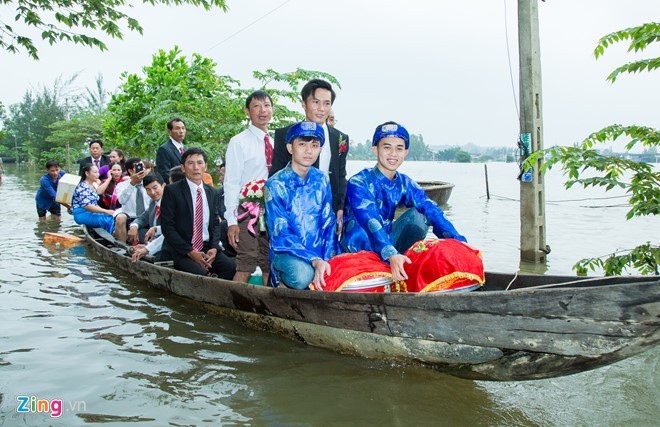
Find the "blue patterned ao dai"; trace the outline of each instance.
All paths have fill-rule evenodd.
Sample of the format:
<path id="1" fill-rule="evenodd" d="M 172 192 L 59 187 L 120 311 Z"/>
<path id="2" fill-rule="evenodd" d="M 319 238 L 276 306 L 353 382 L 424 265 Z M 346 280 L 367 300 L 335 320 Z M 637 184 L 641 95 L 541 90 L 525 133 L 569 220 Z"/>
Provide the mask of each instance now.
<path id="1" fill-rule="evenodd" d="M 397 206 L 404 206 L 410 208 L 415 208 L 426 217 L 433 227 L 434 234 L 439 238 L 452 238 L 465 242 L 466 238 L 458 233 L 450 221 L 446 219 L 443 212 L 436 203 L 428 198 L 423 190 L 416 182 L 406 175 L 396 172 L 394 179 L 390 180 L 376 167 L 369 169 L 364 169 L 349 179 L 347 187 L 347 195 L 344 216 L 343 244 L 352 252 L 367 250 L 375 252 L 385 261 L 390 257 L 398 253 L 395 248 L 391 239 L 392 224 Z"/>
<path id="2" fill-rule="evenodd" d="M 334 255 L 336 250 L 336 236 L 335 231 L 336 219 L 332 209 L 332 196 L 329 180 L 327 176 L 314 167 L 310 168 L 307 176 L 304 180 L 293 170 L 290 164 L 270 178 L 266 183 L 265 201 L 266 219 L 270 237 L 271 262 L 275 253 L 288 254 L 302 259 L 310 263 L 314 260 L 320 258 L 326 261 Z"/>

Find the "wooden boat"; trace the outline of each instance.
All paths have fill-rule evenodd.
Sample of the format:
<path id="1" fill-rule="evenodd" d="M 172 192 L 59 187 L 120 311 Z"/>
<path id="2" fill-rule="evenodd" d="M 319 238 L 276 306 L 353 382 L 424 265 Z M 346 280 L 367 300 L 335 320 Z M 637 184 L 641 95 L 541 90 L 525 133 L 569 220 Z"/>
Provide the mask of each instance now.
<path id="1" fill-rule="evenodd" d="M 427 196 L 428 197 L 439 205 L 443 205 L 447 203 L 451 194 L 452 190 L 455 185 L 452 183 L 440 181 L 417 181 L 418 184 L 424 189 Z"/>
<path id="2" fill-rule="evenodd" d="M 613 363 L 653 347 L 660 341 L 660 276 L 646 277 L 625 276 L 598 278 L 487 273 L 485 286 L 476 292 L 424 294 L 304 291 L 282 288 L 273 288 L 193 275 L 145 261 L 132 263 L 124 248 L 117 247 L 93 231 L 86 231 L 86 238 L 91 249 L 105 260 L 153 286 L 202 303 L 211 310 L 238 320 L 251 327 L 280 334 L 307 344 L 359 356 L 420 364 L 460 377 L 489 380 L 526 380 L 568 375 Z"/>

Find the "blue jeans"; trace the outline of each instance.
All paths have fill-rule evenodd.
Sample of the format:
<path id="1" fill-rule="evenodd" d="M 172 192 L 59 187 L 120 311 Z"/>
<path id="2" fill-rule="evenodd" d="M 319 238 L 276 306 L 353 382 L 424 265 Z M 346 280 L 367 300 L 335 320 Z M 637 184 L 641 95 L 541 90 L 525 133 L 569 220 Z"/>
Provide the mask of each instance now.
<path id="1" fill-rule="evenodd" d="M 314 269 L 311 264 L 301 259 L 291 255 L 285 254 L 273 254 L 271 268 L 278 277 L 280 281 L 284 283 L 287 287 L 298 289 L 306 289 L 310 284 L 314 277 Z"/>
<path id="2" fill-rule="evenodd" d="M 402 254 L 406 252 L 415 242 L 425 239 L 428 233 L 429 227 L 426 221 L 426 217 L 414 208 L 410 208 L 397 219 L 393 222 L 391 238 L 394 245 L 397 251 Z"/>
<path id="3" fill-rule="evenodd" d="M 99 227 L 105 229 L 107 232 L 112 233 L 114 229 L 114 220 L 113 216 L 103 213 L 97 213 L 88 211 L 83 208 L 75 208 L 73 212 L 74 221 L 78 224 L 87 225 L 94 228 Z"/>

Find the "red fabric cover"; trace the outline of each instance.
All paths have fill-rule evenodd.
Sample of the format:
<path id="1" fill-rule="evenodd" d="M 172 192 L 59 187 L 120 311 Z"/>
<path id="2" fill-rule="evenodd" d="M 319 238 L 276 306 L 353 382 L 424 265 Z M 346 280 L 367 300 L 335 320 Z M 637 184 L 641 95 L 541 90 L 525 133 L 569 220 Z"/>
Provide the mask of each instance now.
<path id="1" fill-rule="evenodd" d="M 481 257 L 481 252 L 460 241 L 453 239 L 442 239 L 436 240 L 431 239 L 420 241 L 414 244 L 405 254 L 411 260 L 413 264 L 406 264 L 405 269 L 408 276 L 406 283 L 408 292 L 427 292 L 459 289 L 477 283 L 483 286 L 484 280 L 484 266 Z"/>
<path id="2" fill-rule="evenodd" d="M 374 252 L 364 251 L 353 253 L 347 253 L 336 256 L 332 258 L 328 261 L 331 267 L 331 274 L 325 277 L 326 285 L 318 290 L 331 291 L 345 291 L 347 285 L 359 280 L 365 280 L 383 277 L 392 278 L 391 271 L 389 265 L 382 261 Z M 384 286 L 378 286 L 368 290 L 361 290 L 361 292 L 384 292 Z M 318 289 L 312 282 L 310 289 Z"/>

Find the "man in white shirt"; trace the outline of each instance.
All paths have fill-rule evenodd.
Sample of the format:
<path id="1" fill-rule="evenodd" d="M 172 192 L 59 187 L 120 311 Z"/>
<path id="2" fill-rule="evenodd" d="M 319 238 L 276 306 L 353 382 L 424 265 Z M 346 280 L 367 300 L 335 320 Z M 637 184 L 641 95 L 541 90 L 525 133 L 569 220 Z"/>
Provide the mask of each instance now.
<path id="1" fill-rule="evenodd" d="M 226 208 L 225 216 L 228 224 L 228 242 L 236 251 L 236 271 L 233 280 L 246 283 L 258 265 L 261 269 L 264 286 L 268 283 L 269 263 L 269 243 L 267 231 L 261 228 L 257 221 L 253 226 L 254 233 L 251 232 L 248 226 L 252 217 L 240 203 L 240 193 L 243 187 L 252 180 L 267 179 L 273 156 L 272 144 L 268 135 L 268 126 L 273 114 L 272 98 L 266 92 L 259 90 L 247 96 L 245 111 L 250 120 L 248 128 L 232 138 L 229 143 L 225 157 L 224 200 Z"/>
<path id="2" fill-rule="evenodd" d="M 116 240 L 123 242 L 127 241 L 127 234 L 128 228 L 132 221 L 143 213 L 149 206 L 149 198 L 147 193 L 142 184 L 143 178 L 150 173 L 150 169 L 145 168 L 144 164 L 140 158 L 131 158 L 126 161 L 126 169 L 130 179 L 117 184 L 116 189 L 117 198 L 121 206 L 115 218 L 115 227 L 114 236 Z M 131 238 L 128 243 L 135 241 Z"/>
<path id="3" fill-rule="evenodd" d="M 157 173 L 152 173 L 145 176 L 142 183 L 148 195 L 151 199 L 148 210 L 138 217 L 131 223 L 128 233 L 129 239 L 143 243 L 133 247 L 132 261 L 135 262 L 146 255 L 157 256 L 161 251 L 164 238 L 161 231 L 160 222 L 160 206 L 163 192 L 165 185 L 163 178 Z M 139 240 L 139 231 L 144 231 L 144 240 Z"/>

